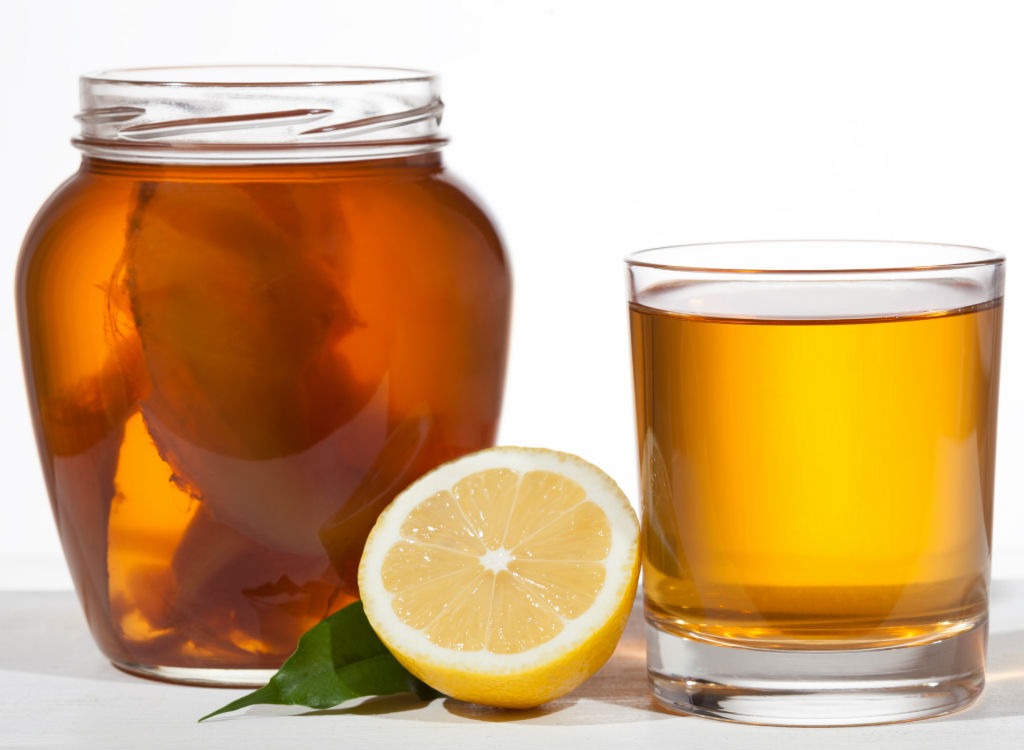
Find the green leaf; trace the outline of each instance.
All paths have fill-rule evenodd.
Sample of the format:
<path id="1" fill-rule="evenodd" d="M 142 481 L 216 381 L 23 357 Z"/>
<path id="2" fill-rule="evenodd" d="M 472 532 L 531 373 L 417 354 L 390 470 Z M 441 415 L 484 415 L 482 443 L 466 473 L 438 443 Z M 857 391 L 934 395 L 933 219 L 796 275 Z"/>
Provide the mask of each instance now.
<path id="1" fill-rule="evenodd" d="M 353 698 L 411 692 L 424 701 L 442 696 L 409 673 L 384 646 L 366 619 L 361 602 L 357 601 L 325 619 L 305 633 L 299 640 L 296 650 L 265 686 L 201 718 L 200 722 L 217 715 L 260 704 L 297 705 L 318 709 L 331 708 Z"/>

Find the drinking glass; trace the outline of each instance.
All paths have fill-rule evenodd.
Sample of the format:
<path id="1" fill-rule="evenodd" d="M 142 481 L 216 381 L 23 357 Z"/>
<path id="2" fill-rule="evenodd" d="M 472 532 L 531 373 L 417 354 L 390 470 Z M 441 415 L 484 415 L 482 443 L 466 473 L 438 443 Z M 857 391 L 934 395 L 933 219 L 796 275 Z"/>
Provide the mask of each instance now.
<path id="1" fill-rule="evenodd" d="M 984 686 L 997 399 L 1005 258 L 985 249 L 935 244 L 837 241 L 727 243 L 669 247 L 638 252 L 627 258 L 645 551 L 643 572 L 650 680 L 656 700 L 670 709 L 732 721 L 786 725 L 849 725 L 903 721 L 948 713 L 973 703 Z"/>

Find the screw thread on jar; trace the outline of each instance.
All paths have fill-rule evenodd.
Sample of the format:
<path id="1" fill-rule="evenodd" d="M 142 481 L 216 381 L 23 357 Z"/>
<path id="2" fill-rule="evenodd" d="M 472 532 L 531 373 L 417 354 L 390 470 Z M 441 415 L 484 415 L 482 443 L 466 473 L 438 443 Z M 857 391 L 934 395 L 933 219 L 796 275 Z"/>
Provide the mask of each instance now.
<path id="1" fill-rule="evenodd" d="M 439 131 L 443 108 L 436 75 L 416 70 L 341 66 L 225 66 L 111 70 L 84 76 L 80 79 L 80 134 L 72 143 L 89 156 L 120 161 L 187 164 L 329 162 L 411 156 L 440 150 L 448 140 Z"/>

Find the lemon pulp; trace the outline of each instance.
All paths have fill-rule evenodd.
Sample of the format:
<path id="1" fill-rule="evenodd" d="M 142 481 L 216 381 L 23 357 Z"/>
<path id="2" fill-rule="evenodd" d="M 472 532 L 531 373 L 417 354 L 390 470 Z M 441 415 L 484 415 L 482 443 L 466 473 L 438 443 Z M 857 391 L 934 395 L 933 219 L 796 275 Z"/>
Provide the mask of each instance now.
<path id="1" fill-rule="evenodd" d="M 474 474 L 419 504 L 401 527 L 402 541 L 395 544 L 384 558 L 383 578 L 398 617 L 440 647 L 464 650 L 484 650 L 494 653 L 519 653 L 547 641 L 564 629 L 564 620 L 573 619 L 591 606 L 605 579 L 604 559 L 608 556 L 610 529 L 606 514 L 587 498 L 579 483 L 548 471 L 532 471 L 521 475 L 508 469 L 492 469 Z M 516 513 L 516 499 L 520 492 L 545 499 L 538 512 Z"/>

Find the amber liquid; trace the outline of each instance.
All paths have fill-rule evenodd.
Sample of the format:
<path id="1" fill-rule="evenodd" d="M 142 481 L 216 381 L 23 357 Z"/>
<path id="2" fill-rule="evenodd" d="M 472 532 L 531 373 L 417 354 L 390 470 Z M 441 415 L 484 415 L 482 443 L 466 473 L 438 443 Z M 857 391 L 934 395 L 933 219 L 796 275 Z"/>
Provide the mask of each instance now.
<path id="1" fill-rule="evenodd" d="M 782 648 L 819 648 L 903 644 L 968 629 L 984 617 L 988 574 L 1001 302 L 924 316 L 868 319 L 775 320 L 714 318 L 661 312 L 636 304 L 630 308 L 645 522 L 644 584 L 649 617 L 660 629 L 714 642 Z"/>
<path id="2" fill-rule="evenodd" d="M 45 206 L 27 238 L 19 273 L 19 299 L 26 368 L 46 477 L 66 555 L 94 635 L 105 653 L 120 664 L 208 668 L 278 667 L 306 629 L 358 596 L 355 572 L 366 536 L 382 507 L 411 480 L 446 460 L 492 444 L 500 405 L 509 313 L 509 280 L 503 250 L 489 220 L 460 187 L 444 175 L 436 156 L 348 165 L 162 167 L 91 161 Z"/>

